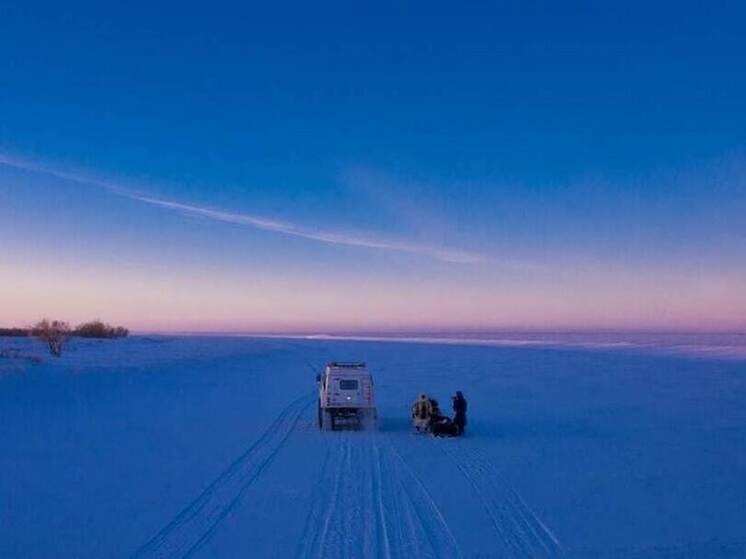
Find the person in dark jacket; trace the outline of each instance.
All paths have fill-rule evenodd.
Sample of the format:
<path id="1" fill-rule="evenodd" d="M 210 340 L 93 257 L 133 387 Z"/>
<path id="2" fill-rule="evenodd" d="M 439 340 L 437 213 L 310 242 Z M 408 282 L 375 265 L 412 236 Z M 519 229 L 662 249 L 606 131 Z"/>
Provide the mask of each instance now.
<path id="1" fill-rule="evenodd" d="M 457 391 L 455 395 L 452 399 L 453 401 L 453 405 L 454 417 L 453 422 L 456 426 L 458 430 L 458 434 L 461 435 L 464 433 L 467 422 L 466 414 L 467 412 L 467 402 L 461 391 Z"/>

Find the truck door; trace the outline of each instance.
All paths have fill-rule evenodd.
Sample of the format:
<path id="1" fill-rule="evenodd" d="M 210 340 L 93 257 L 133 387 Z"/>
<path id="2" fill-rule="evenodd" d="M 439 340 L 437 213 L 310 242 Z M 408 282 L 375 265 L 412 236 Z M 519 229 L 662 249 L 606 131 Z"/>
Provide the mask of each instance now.
<path id="1" fill-rule="evenodd" d="M 355 378 L 340 378 L 338 384 L 339 392 L 342 403 L 343 406 L 358 407 L 362 405 L 363 401 L 360 381 Z"/>

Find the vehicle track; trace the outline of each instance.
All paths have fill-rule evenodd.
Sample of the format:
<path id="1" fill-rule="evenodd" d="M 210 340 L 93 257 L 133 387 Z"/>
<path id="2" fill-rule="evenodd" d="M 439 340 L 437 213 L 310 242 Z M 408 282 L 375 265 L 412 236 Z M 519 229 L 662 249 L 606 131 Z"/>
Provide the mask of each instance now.
<path id="1" fill-rule="evenodd" d="M 329 445 L 324 467 L 317 482 L 318 492 L 307 519 L 304 534 L 297 553 L 298 558 L 343 559 L 365 557 L 379 557 L 389 559 L 402 559 L 411 557 L 438 558 L 461 558 L 460 549 L 435 502 L 420 481 L 382 433 L 335 433 Z"/>
<path id="2" fill-rule="evenodd" d="M 453 535 L 439 507 L 419 477 L 390 442 L 386 441 L 381 447 L 384 463 L 389 462 L 389 474 L 395 485 L 389 494 L 405 502 L 396 509 L 403 511 L 409 527 L 399 542 L 400 557 L 407 558 L 412 556 L 434 558 L 461 558 L 462 554 L 460 547 Z M 425 536 L 420 538 L 419 533 Z"/>
<path id="3" fill-rule="evenodd" d="M 247 489 L 267 467 L 286 442 L 303 414 L 315 400 L 315 394 L 306 394 L 291 402 L 278 416 L 262 436 L 212 482 L 199 496 L 180 512 L 162 529 L 131 556 L 135 558 L 163 558 L 188 557 L 209 539 L 238 503 Z"/>
<path id="4" fill-rule="evenodd" d="M 320 473 L 314 483 L 315 490 L 312 499 L 310 508 L 306 518 L 303 533 L 296 553 L 296 557 L 310 557 L 314 556 L 313 550 L 318 549 L 328 530 L 328 519 L 332 513 L 332 506 L 336 501 L 336 494 L 338 490 L 338 486 L 331 472 L 338 476 L 340 472 L 339 462 L 341 453 L 337 453 L 332 461 L 332 452 L 330 448 L 326 449 Z M 331 480 L 332 486 L 328 485 Z M 327 494 L 331 491 L 332 495 Z"/>
<path id="5" fill-rule="evenodd" d="M 494 465 L 477 450 L 458 441 L 442 441 L 439 447 L 450 459 L 472 488 L 490 519 L 503 547 L 502 556 L 518 558 L 564 558 L 565 554 L 560 542 L 547 526 L 530 508 L 518 492 L 507 483 Z"/>
<path id="6" fill-rule="evenodd" d="M 327 457 L 316 485 L 318 490 L 306 522 L 306 527 L 297 557 L 341 558 L 364 557 L 389 557 L 387 531 L 384 519 L 378 508 L 379 489 L 382 482 L 379 474 L 372 465 L 366 443 L 362 439 L 367 438 L 367 434 L 339 432 L 324 438 L 327 445 Z"/>

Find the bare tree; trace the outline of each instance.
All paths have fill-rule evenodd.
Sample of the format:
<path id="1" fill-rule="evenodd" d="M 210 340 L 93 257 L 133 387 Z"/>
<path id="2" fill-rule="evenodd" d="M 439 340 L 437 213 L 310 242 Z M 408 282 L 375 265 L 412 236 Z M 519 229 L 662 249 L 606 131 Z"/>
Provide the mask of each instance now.
<path id="1" fill-rule="evenodd" d="M 72 332 L 69 324 L 62 321 L 44 319 L 35 325 L 31 330 L 31 335 L 45 343 L 48 347 L 51 354 L 56 357 L 61 357 L 63 347 L 70 337 Z"/>
<path id="2" fill-rule="evenodd" d="M 95 320 L 90 322 L 82 324 L 76 327 L 72 334 L 75 336 L 87 338 L 109 338 L 126 337 L 129 333 L 128 329 L 120 326 L 115 327 L 103 322 L 99 320 Z"/>

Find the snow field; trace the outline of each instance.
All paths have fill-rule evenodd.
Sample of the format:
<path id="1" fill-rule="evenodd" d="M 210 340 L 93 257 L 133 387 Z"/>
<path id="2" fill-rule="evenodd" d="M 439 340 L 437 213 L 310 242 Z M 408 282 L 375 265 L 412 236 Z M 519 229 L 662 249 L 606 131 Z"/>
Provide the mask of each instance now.
<path id="1" fill-rule="evenodd" d="M 0 557 L 414 557 L 466 557 L 545 558 L 560 557 L 745 557 L 744 519 L 746 511 L 746 362 L 608 350 L 491 347 L 351 341 L 232 338 L 135 337 L 110 343 L 77 342 L 61 360 L 0 364 L 0 541 Z M 316 426 L 315 375 L 327 360 L 367 360 L 376 377 L 380 432 L 320 432 Z M 436 439 L 411 433 L 409 405 L 422 390 L 439 399 L 446 410 L 454 390 L 462 389 L 470 403 L 468 435 L 460 439 Z M 42 355 L 30 340 L 0 340 L 0 346 Z"/>

